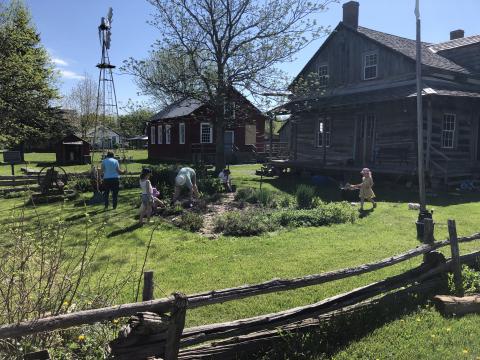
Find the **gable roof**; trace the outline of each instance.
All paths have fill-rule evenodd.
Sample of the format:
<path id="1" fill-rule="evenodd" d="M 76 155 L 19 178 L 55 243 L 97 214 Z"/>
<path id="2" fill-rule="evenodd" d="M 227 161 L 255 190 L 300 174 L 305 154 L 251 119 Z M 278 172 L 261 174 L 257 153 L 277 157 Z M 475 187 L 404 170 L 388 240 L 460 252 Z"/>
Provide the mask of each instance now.
<path id="1" fill-rule="evenodd" d="M 429 47 L 431 51 L 436 52 L 453 49 L 470 45 L 480 43 L 480 35 L 476 35 L 474 36 L 466 37 L 452 40 L 432 45 Z"/>
<path id="2" fill-rule="evenodd" d="M 416 62 L 416 41 L 411 39 L 406 38 L 374 30 L 360 26 L 356 30 L 340 22 L 334 30 L 330 34 L 324 42 L 291 83 L 288 88 L 290 89 L 295 82 L 304 72 L 333 37 L 342 29 L 347 29 L 379 44 L 389 49 L 399 53 Z M 428 43 L 422 42 L 422 64 L 435 68 L 466 74 L 470 74 L 469 70 L 438 54 L 432 48 L 437 45 Z"/>
<path id="3" fill-rule="evenodd" d="M 205 104 L 199 100 L 191 99 L 186 99 L 174 103 L 168 106 L 158 113 L 153 116 L 151 120 L 152 121 L 164 119 L 168 119 L 185 116 L 189 115 L 199 108 Z"/>
<path id="4" fill-rule="evenodd" d="M 384 46 L 402 54 L 413 60 L 416 60 L 416 41 L 410 39 L 397 36 L 359 26 L 358 27 L 357 32 L 374 41 Z M 422 43 L 421 47 L 422 57 L 422 64 L 431 67 L 465 74 L 469 74 L 470 71 L 448 59 L 430 50 L 431 44 L 426 43 Z M 354 31 L 353 29 L 349 28 L 350 30 Z"/>

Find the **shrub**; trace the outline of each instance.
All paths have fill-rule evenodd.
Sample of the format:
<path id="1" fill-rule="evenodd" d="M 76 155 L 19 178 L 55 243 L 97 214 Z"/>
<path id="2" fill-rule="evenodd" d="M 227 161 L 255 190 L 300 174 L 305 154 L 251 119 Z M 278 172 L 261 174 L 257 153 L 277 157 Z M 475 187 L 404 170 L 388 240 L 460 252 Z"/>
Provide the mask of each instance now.
<path id="1" fill-rule="evenodd" d="M 357 212 L 348 203 L 327 203 L 313 209 L 292 209 L 282 210 L 272 214 L 272 221 L 281 226 L 288 227 L 298 227 L 321 226 L 350 222 L 355 222 Z"/>
<path id="2" fill-rule="evenodd" d="M 235 199 L 236 201 L 240 201 L 249 202 L 248 200 L 252 197 L 254 192 L 255 192 L 255 189 L 251 188 L 240 188 L 235 195 Z"/>
<path id="3" fill-rule="evenodd" d="M 274 229 L 274 226 L 268 220 L 268 216 L 263 212 L 256 210 L 244 211 L 246 212 L 238 211 L 234 211 L 225 213 L 217 218 L 215 220 L 214 228 L 216 232 L 221 232 L 226 235 L 237 236 L 254 236 Z"/>
<path id="4" fill-rule="evenodd" d="M 171 216 L 178 215 L 182 214 L 184 210 L 182 206 L 183 205 L 177 204 L 175 205 L 166 207 L 163 211 L 163 215 L 166 216 Z"/>
<path id="5" fill-rule="evenodd" d="M 283 196 L 279 201 L 279 206 L 282 208 L 290 208 L 292 206 L 293 202 L 292 198 L 290 196 L 286 195 L 287 196 Z"/>
<path id="6" fill-rule="evenodd" d="M 210 195 L 223 192 L 223 186 L 219 178 L 204 178 L 198 179 L 198 175 L 197 177 L 197 185 L 200 192 Z"/>
<path id="7" fill-rule="evenodd" d="M 20 198 L 28 196 L 29 193 L 26 191 L 19 191 L 15 192 L 5 192 L 3 195 L 3 196 L 5 199 L 9 199 Z"/>
<path id="8" fill-rule="evenodd" d="M 296 191 L 296 195 L 297 207 L 300 209 L 309 209 L 313 207 L 313 200 L 315 196 L 315 188 L 307 185 L 302 184 L 297 187 Z"/>
<path id="9" fill-rule="evenodd" d="M 465 293 L 476 293 L 480 292 L 480 272 L 473 269 L 466 265 L 462 265 L 462 272 L 463 286 Z M 453 279 L 453 274 L 448 274 L 448 281 L 450 292 L 453 293 L 455 292 L 455 287 Z"/>
<path id="10" fill-rule="evenodd" d="M 71 180 L 74 189 L 81 193 L 87 192 L 91 192 L 93 190 L 92 187 L 92 183 L 90 178 L 86 177 L 78 177 Z M 68 186 L 71 186 L 70 182 Z"/>
<path id="11" fill-rule="evenodd" d="M 192 212 L 187 212 L 183 213 L 178 224 L 177 225 L 181 228 L 188 231 L 195 232 L 199 231 L 203 226 L 203 217 L 199 214 Z"/>
<path id="12" fill-rule="evenodd" d="M 129 176 L 127 177 L 121 177 L 120 181 L 120 185 L 122 189 L 130 189 L 139 188 L 139 177 L 135 176 Z"/>

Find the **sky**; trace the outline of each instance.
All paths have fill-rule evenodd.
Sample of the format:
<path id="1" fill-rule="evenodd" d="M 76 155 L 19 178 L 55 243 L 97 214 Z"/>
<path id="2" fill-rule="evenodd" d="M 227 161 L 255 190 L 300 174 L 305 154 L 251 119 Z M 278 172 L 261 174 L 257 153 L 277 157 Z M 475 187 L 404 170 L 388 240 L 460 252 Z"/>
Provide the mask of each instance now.
<path id="1" fill-rule="evenodd" d="M 153 7 L 145 0 L 25 0 L 41 38 L 43 44 L 49 52 L 61 75 L 60 92 L 65 95 L 86 73 L 97 80 L 99 71 L 95 66 L 100 60 L 101 49 L 98 39 L 98 27 L 101 17 L 106 15 L 109 7 L 113 7 L 112 40 L 110 55 L 111 63 L 119 67 L 123 61 L 131 57 L 141 59 L 147 56 L 152 44 L 159 38 L 159 31 L 147 23 L 154 11 Z M 433 43 L 447 41 L 451 30 L 464 29 L 467 36 L 480 34 L 480 24 L 477 17 L 480 12 L 480 0 L 420 0 L 420 10 L 422 22 L 422 40 Z M 359 25 L 400 36 L 415 39 L 415 0 L 359 0 L 360 4 Z M 116 70 L 114 75 L 120 112 L 129 99 L 143 103 L 149 99 L 139 94 L 133 78 Z M 281 68 L 294 77 L 303 67 L 323 42 L 325 38 L 317 40 L 301 51 L 293 62 L 281 64 Z M 327 11 L 318 15 L 317 20 L 320 24 L 334 28 L 342 18 L 342 4 L 347 1 L 342 0 L 337 4 L 332 4 Z"/>

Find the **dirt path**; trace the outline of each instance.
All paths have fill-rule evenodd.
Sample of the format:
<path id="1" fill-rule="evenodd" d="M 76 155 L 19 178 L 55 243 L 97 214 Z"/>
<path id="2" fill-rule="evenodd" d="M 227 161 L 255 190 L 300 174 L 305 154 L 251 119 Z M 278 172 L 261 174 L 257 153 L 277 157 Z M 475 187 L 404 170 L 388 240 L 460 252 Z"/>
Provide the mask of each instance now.
<path id="1" fill-rule="evenodd" d="M 205 236 L 211 238 L 217 238 L 219 235 L 214 233 L 214 219 L 218 216 L 228 211 L 236 209 L 234 205 L 234 193 L 227 193 L 222 196 L 221 200 L 216 203 L 208 205 L 207 213 L 204 216 L 204 223 L 200 233 Z"/>

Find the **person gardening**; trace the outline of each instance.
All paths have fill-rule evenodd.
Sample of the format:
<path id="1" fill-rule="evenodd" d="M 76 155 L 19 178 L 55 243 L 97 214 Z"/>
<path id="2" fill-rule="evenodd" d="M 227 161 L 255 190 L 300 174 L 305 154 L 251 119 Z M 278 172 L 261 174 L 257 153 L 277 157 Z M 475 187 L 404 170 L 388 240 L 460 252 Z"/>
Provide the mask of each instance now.
<path id="1" fill-rule="evenodd" d="M 144 217 L 147 216 L 147 222 L 150 222 L 150 218 L 153 212 L 154 207 L 159 207 L 163 206 L 162 202 L 158 198 L 159 192 L 155 193 L 150 180 L 151 172 L 150 168 L 143 168 L 140 177 L 139 183 L 141 190 L 141 202 L 139 218 L 139 223 L 142 224 L 144 223 Z"/>
<path id="2" fill-rule="evenodd" d="M 219 176 L 218 176 L 222 183 L 226 192 L 232 192 L 231 179 L 230 175 L 231 173 L 229 169 L 223 169 L 219 174 Z"/>
<path id="3" fill-rule="evenodd" d="M 120 174 L 124 174 L 126 171 L 120 169 L 119 161 L 114 158 L 114 152 L 107 152 L 106 158 L 102 161 L 101 168 L 103 175 L 104 198 L 105 208 L 107 211 L 109 204 L 109 193 L 112 192 L 112 206 L 115 210 L 117 206 L 119 187 Z"/>
<path id="4" fill-rule="evenodd" d="M 199 193 L 198 194 L 198 189 L 196 181 L 196 175 L 195 170 L 189 167 L 184 167 L 179 170 L 175 179 L 175 187 L 173 199 L 173 202 L 176 202 L 180 196 L 181 190 L 184 186 L 188 188 L 189 192 L 189 199 L 191 203 L 193 200 L 193 196 L 198 197 Z"/>
<path id="5" fill-rule="evenodd" d="M 374 199 L 375 195 L 372 189 L 373 185 L 374 185 L 371 171 L 367 168 L 363 168 L 361 172 L 362 176 L 362 184 L 351 185 L 351 189 L 359 189 L 360 205 L 361 205 L 360 210 L 363 211 L 364 209 L 364 202 L 367 201 L 371 202 L 373 204 L 373 208 L 376 208 L 377 205 Z"/>

